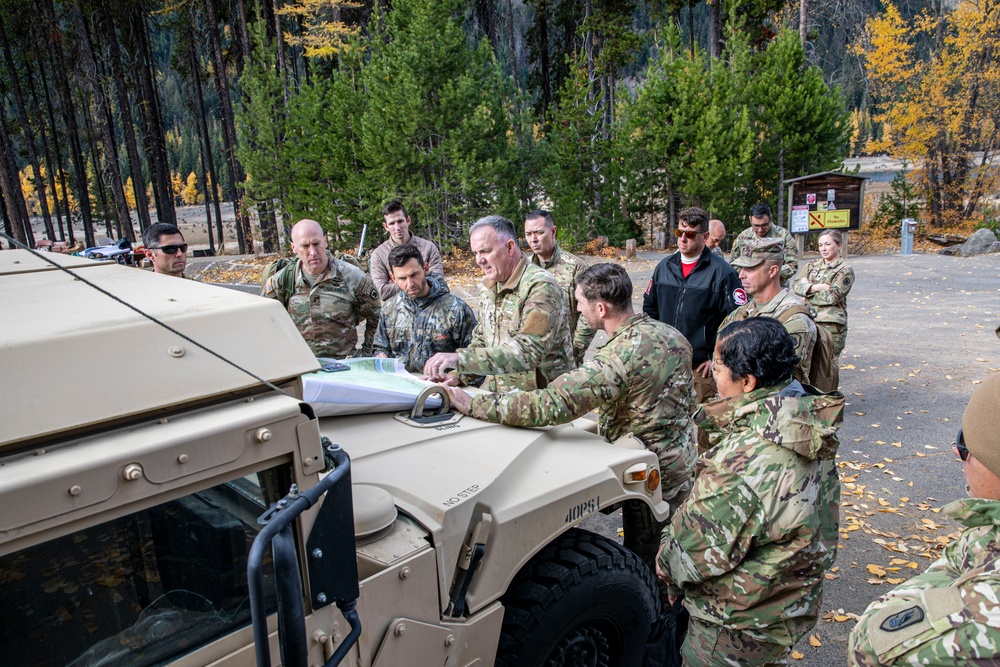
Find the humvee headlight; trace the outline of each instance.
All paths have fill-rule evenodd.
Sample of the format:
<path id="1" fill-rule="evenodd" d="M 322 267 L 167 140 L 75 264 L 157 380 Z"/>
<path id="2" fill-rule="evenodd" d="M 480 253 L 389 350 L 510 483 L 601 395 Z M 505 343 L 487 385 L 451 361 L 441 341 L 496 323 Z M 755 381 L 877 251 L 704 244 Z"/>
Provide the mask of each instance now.
<path id="1" fill-rule="evenodd" d="M 655 467 L 643 463 L 630 466 L 623 474 L 623 482 L 626 484 L 632 484 L 645 482 L 645 486 L 647 493 L 652 494 L 660 484 L 660 471 Z"/>
<path id="2" fill-rule="evenodd" d="M 658 468 L 652 468 L 649 473 L 646 479 L 646 488 L 648 493 L 652 494 L 660 485 L 660 472 Z"/>

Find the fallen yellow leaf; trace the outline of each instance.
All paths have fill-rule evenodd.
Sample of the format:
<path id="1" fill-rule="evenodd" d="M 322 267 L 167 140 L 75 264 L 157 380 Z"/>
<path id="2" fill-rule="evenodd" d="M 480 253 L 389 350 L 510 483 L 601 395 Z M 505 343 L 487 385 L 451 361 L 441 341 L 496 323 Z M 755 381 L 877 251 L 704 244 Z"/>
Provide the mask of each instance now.
<path id="1" fill-rule="evenodd" d="M 902 583 L 907 580 L 906 579 L 905 577 L 891 578 L 891 577 L 886 579 L 887 582 L 894 585 Z"/>
<path id="2" fill-rule="evenodd" d="M 820 640 L 814 633 L 809 636 L 808 642 L 810 645 L 817 648 L 822 646 L 822 642 Z"/>
<path id="3" fill-rule="evenodd" d="M 883 568 L 877 565 L 873 564 L 868 564 L 866 567 L 868 572 L 879 577 L 885 576 L 886 572 Z"/>
<path id="4" fill-rule="evenodd" d="M 848 616 L 844 615 L 835 615 L 834 617 L 833 615 L 833 620 L 837 622 L 845 622 L 850 619 L 849 618 Z"/>
<path id="5" fill-rule="evenodd" d="M 796 650 L 793 650 L 790 655 L 795 660 L 800 660 L 804 658 L 804 654 Z"/>

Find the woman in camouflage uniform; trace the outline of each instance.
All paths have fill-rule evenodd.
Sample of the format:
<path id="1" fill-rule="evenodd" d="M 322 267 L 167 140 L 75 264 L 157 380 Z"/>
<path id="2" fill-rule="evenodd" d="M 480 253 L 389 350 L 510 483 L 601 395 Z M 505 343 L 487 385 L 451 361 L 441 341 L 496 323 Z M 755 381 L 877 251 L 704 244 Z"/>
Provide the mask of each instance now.
<path id="1" fill-rule="evenodd" d="M 841 393 L 821 394 L 792 378 L 799 361 L 791 337 L 777 319 L 762 317 L 733 322 L 720 331 L 713 357 L 713 372 L 721 398 L 702 405 L 695 415 L 697 425 L 709 432 L 714 447 L 698 461 L 694 486 L 688 499 L 678 508 L 663 534 L 656 572 L 668 586 L 672 600 L 682 595 L 691 620 L 681 654 L 685 667 L 762 666 L 785 664 L 790 648 L 816 625 L 825 571 L 834 563 L 837 547 L 840 486 L 835 458 L 844 402 Z"/>
<path id="2" fill-rule="evenodd" d="M 835 230 L 826 230 L 819 235 L 818 246 L 821 258 L 810 262 L 802 273 L 791 284 L 792 291 L 805 299 L 817 312 L 816 323 L 831 332 L 834 343 L 834 351 L 839 356 L 845 346 L 847 331 L 847 296 L 855 280 L 854 271 L 840 256 L 842 244 L 842 234 Z"/>

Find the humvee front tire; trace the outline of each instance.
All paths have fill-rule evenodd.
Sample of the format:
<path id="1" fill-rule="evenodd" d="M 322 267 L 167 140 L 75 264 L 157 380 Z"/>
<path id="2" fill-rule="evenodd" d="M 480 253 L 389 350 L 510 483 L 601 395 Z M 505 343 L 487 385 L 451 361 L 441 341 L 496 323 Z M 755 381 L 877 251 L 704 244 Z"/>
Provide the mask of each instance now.
<path id="1" fill-rule="evenodd" d="M 518 573 L 502 600 L 505 610 L 496 663 L 497 667 L 632 667 L 642 663 L 651 626 L 659 615 L 660 606 L 656 583 L 650 570 L 635 554 L 609 539 L 583 530 L 573 529 L 546 546 Z"/>

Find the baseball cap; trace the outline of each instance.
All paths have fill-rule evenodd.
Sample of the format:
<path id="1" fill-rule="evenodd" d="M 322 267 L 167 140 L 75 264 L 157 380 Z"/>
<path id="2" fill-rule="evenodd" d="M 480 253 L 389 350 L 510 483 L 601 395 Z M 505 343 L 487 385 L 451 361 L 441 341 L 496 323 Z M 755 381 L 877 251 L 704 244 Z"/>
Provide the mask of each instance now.
<path id="1" fill-rule="evenodd" d="M 744 254 L 732 261 L 731 265 L 735 267 L 751 268 L 757 266 L 767 260 L 783 261 L 784 241 L 780 238 L 762 238 L 764 239 L 752 240 L 747 242 Z"/>

